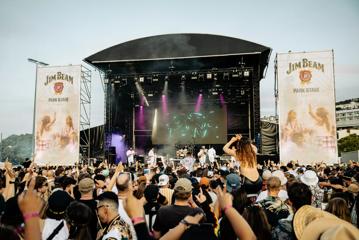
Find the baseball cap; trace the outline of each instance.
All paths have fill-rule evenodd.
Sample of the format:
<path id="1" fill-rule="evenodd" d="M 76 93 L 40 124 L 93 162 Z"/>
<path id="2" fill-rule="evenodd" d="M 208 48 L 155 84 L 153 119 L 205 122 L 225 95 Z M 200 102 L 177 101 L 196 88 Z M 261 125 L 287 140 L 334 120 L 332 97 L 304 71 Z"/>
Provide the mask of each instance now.
<path id="1" fill-rule="evenodd" d="M 179 178 L 175 184 L 174 190 L 178 192 L 188 193 L 192 191 L 192 184 L 190 180 L 186 178 Z"/>
<path id="2" fill-rule="evenodd" d="M 168 175 L 164 174 L 160 176 L 159 177 L 159 181 L 158 186 L 164 186 L 168 184 L 169 183 L 169 179 Z"/>
<path id="3" fill-rule="evenodd" d="M 241 185 L 240 181 L 240 177 L 236 174 L 232 173 L 226 176 L 226 183 L 227 191 L 230 192 L 237 190 Z"/>
<path id="4" fill-rule="evenodd" d="M 93 179 L 89 178 L 86 178 L 82 179 L 79 183 L 79 191 L 82 193 L 87 193 L 93 190 L 94 188 L 94 183 Z"/>
<path id="5" fill-rule="evenodd" d="M 207 187 L 209 186 L 209 179 L 206 177 L 202 177 L 200 180 L 200 186 L 204 186 L 203 185 Z"/>

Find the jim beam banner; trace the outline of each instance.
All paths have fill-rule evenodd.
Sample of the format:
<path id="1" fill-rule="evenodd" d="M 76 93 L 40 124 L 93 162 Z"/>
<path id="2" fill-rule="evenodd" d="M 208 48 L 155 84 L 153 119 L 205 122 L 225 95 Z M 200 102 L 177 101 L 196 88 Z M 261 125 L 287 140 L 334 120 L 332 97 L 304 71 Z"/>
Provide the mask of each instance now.
<path id="1" fill-rule="evenodd" d="M 320 52 L 294 53 L 277 54 L 277 68 L 279 103 L 280 151 L 280 161 L 286 163 L 292 160 L 298 160 L 300 164 L 311 164 L 323 162 L 329 164 L 338 163 L 336 131 L 335 100 L 334 72 L 333 67 L 333 51 L 324 51 Z"/>
<path id="2" fill-rule="evenodd" d="M 36 103 L 35 118 L 35 153 L 34 160 L 39 165 L 74 165 L 79 160 L 79 133 L 80 111 L 80 92 L 81 66 L 62 66 L 58 67 L 37 67 Z"/>

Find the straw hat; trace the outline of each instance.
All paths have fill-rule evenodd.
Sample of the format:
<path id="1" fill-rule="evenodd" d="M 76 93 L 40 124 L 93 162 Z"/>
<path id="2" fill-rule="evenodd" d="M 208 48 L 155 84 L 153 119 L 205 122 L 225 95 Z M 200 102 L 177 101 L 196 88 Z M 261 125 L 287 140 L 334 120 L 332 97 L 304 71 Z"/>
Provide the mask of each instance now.
<path id="1" fill-rule="evenodd" d="M 354 183 L 353 183 L 349 185 L 347 190 L 352 193 L 358 193 L 359 191 L 359 185 Z"/>
<path id="2" fill-rule="evenodd" d="M 298 211 L 295 213 L 293 221 L 293 226 L 295 234 L 297 238 L 297 239 L 301 239 L 304 230 L 307 226 L 309 224 L 317 219 L 322 218 L 337 218 L 337 217 L 333 215 L 318 208 L 313 207 L 309 205 L 305 205 L 301 207 L 300 207 Z"/>
<path id="3" fill-rule="evenodd" d="M 352 240 L 359 239 L 359 230 L 353 225 L 341 219 L 332 217 L 330 218 L 324 217 L 315 220 L 308 225 L 304 230 L 302 235 L 300 239 L 311 240 L 338 240 L 336 239 L 345 240 Z"/>

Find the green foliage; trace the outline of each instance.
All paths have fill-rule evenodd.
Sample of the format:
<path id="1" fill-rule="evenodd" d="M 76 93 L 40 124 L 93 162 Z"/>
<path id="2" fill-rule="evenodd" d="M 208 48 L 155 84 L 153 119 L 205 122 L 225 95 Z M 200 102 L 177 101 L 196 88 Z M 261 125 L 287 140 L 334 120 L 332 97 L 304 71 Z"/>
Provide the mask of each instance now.
<path id="1" fill-rule="evenodd" d="M 355 134 L 352 134 L 348 136 L 343 138 L 338 141 L 338 147 L 339 153 L 343 152 L 347 152 L 359 150 L 359 136 Z"/>
<path id="2" fill-rule="evenodd" d="M 12 135 L 8 137 L 2 141 L 0 150 L 1 152 L 1 160 L 4 161 L 8 158 L 13 164 L 19 164 L 23 162 L 26 158 L 30 158 L 31 157 L 32 149 L 32 134 L 22 134 L 20 135 Z"/>

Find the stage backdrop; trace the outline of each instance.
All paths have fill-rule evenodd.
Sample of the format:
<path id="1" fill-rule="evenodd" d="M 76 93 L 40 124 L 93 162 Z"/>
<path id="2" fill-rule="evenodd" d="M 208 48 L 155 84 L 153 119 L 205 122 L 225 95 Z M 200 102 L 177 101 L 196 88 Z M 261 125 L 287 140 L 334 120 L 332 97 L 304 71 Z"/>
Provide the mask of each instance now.
<path id="1" fill-rule="evenodd" d="M 39 165 L 73 165 L 79 160 L 79 133 L 80 111 L 80 94 L 81 66 L 60 66 L 56 67 L 53 66 L 49 67 L 37 67 L 37 85 L 35 119 L 35 153 L 34 160 Z"/>
<path id="2" fill-rule="evenodd" d="M 280 161 L 286 163 L 292 160 L 297 160 L 302 164 L 309 164 L 321 162 L 332 164 L 338 162 L 337 151 L 336 129 L 335 106 L 335 91 L 333 61 L 333 51 L 322 51 L 320 52 L 294 53 L 277 54 L 277 61 L 278 92 L 279 96 L 278 102 L 279 112 L 280 140 Z"/>

